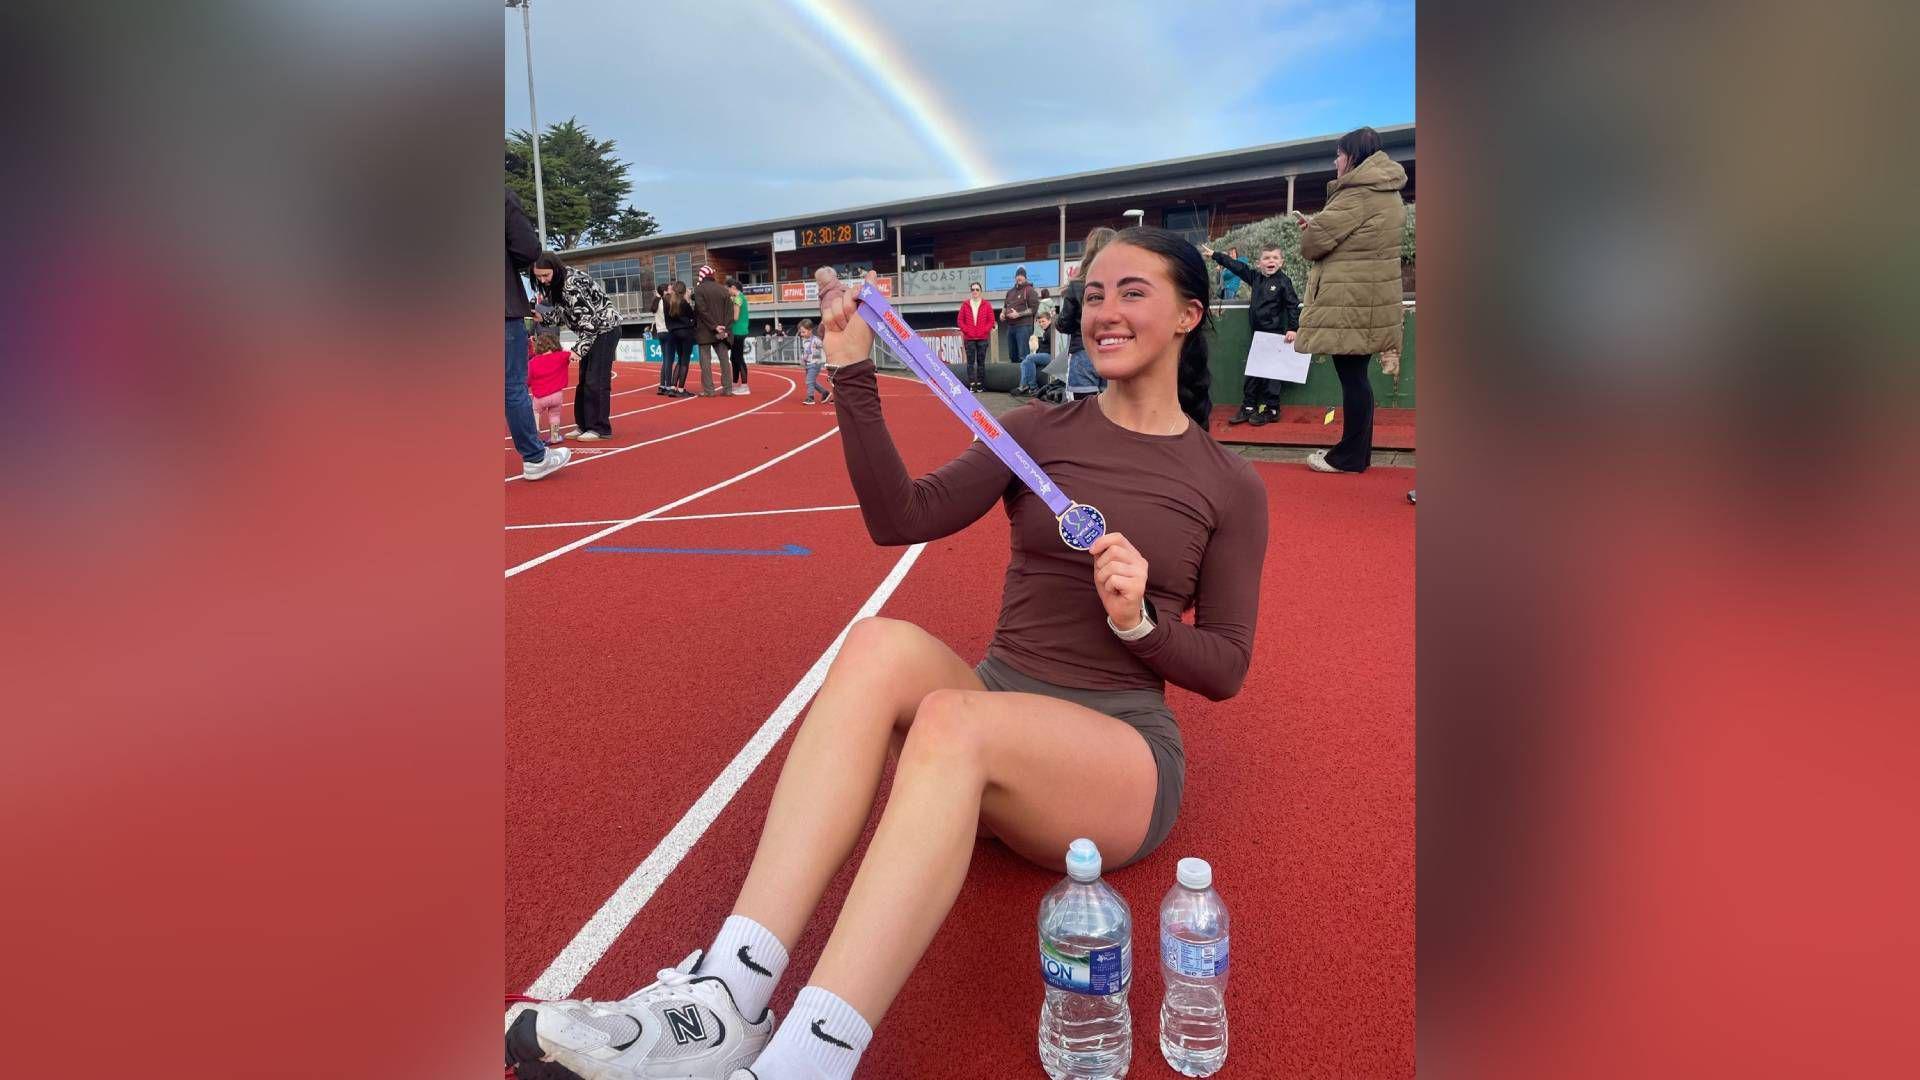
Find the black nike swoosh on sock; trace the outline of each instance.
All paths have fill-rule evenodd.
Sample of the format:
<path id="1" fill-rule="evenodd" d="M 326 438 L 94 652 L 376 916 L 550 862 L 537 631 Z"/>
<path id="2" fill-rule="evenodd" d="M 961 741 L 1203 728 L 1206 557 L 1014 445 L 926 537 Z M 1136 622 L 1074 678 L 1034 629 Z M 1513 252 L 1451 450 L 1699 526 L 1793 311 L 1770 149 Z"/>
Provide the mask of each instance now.
<path id="1" fill-rule="evenodd" d="M 753 961 L 749 954 L 749 947 L 744 945 L 739 948 L 737 955 L 739 962 L 749 970 L 765 977 L 771 977 L 771 972 Z"/>
<path id="2" fill-rule="evenodd" d="M 824 1019 L 815 1019 L 809 1029 L 813 1035 L 831 1044 L 847 1050 L 852 1050 L 851 1045 L 836 1038 L 822 1031 L 820 1026 L 824 1023 Z"/>

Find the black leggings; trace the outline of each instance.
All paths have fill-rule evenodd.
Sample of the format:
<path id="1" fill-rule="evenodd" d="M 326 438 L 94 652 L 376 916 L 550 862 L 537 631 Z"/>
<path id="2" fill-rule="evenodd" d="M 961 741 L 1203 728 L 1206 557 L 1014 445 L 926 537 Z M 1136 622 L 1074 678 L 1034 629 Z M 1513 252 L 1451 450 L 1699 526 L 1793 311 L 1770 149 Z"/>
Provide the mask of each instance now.
<path id="1" fill-rule="evenodd" d="M 1326 462 L 1343 471 L 1364 472 L 1371 464 L 1374 398 L 1367 372 L 1370 355 L 1334 355 L 1332 359 L 1342 387 L 1342 405 L 1344 418 L 1342 439 L 1326 454 Z"/>
<path id="2" fill-rule="evenodd" d="M 684 389 L 694 345 L 694 331 L 690 328 L 671 330 L 666 338 L 663 365 L 671 371 L 668 384 L 673 387 Z"/>
<path id="3" fill-rule="evenodd" d="M 970 384 L 977 383 L 984 383 L 990 342 L 986 340 L 965 340 L 962 345 L 966 359 L 967 380 Z"/>

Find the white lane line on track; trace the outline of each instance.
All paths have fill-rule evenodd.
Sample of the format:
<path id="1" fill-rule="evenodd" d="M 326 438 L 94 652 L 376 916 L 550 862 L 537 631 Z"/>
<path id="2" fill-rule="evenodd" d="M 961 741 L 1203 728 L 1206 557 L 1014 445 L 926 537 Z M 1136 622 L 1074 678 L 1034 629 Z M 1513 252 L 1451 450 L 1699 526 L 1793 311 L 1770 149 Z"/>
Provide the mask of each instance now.
<path id="1" fill-rule="evenodd" d="M 776 404 L 793 394 L 798 386 L 793 380 L 776 373 L 770 373 L 786 382 L 788 388 L 781 395 L 743 412 L 734 414 L 678 432 L 622 447 L 608 449 L 592 457 L 569 463 L 568 468 L 591 461 L 604 460 L 624 452 L 672 440 L 748 416 Z M 505 477 L 505 483 L 523 479 L 521 474 L 515 473 Z M 560 472 L 547 478 L 551 480 L 565 472 L 564 467 Z"/>
<path id="2" fill-rule="evenodd" d="M 717 519 L 806 513 L 858 509 L 858 504 L 839 505 L 690 515 L 670 515 L 648 518 L 649 522 L 708 520 Z M 605 520 L 511 525 L 504 526 L 508 531 L 556 528 L 583 527 L 615 524 L 624 519 L 609 519 Z"/>
<path id="3" fill-rule="evenodd" d="M 927 546 L 923 543 L 910 546 L 869 598 L 766 720 L 689 809 L 526 990 L 527 995 L 545 999 L 562 998 L 572 993 L 740 790 L 822 684 L 827 671 L 855 622 L 878 613 Z"/>
<path id="4" fill-rule="evenodd" d="M 693 400 L 692 398 L 680 398 L 668 402 L 626 412 L 612 414 L 609 419 L 626 417 Z M 610 396 L 615 397 L 650 391 L 655 388 L 643 386 L 631 390 L 616 392 Z M 917 378 L 884 372 L 877 372 L 884 377 L 919 383 Z M 512 448 L 512 435 L 503 436 L 505 447 Z M 578 429 L 576 424 L 564 424 L 561 430 Z M 562 403 L 564 408 L 570 408 L 574 402 L 570 399 Z M 885 398 L 891 398 L 899 395 L 881 395 Z M 778 375 L 778 372 L 767 372 L 771 375 Z"/>
<path id="5" fill-rule="evenodd" d="M 626 519 L 508 569 L 504 577 L 509 578 L 638 523 L 655 519 L 660 515 L 752 476 L 837 434 L 839 430 L 837 426 L 832 429 L 741 473 L 634 517 Z"/>
<path id="6" fill-rule="evenodd" d="M 693 398 L 677 398 L 669 401 L 625 412 L 611 414 L 608 419 L 613 419 L 631 416 L 687 402 Z M 562 425 L 561 430 L 578 429 L 576 424 L 569 423 Z M 512 436 L 503 436 L 506 447 L 510 449 L 512 445 Z M 572 402 L 564 402 L 562 408 L 571 408 Z M 625 393 L 632 393 L 641 391 L 629 391 Z M 612 396 L 621 396 L 617 394 Z"/>

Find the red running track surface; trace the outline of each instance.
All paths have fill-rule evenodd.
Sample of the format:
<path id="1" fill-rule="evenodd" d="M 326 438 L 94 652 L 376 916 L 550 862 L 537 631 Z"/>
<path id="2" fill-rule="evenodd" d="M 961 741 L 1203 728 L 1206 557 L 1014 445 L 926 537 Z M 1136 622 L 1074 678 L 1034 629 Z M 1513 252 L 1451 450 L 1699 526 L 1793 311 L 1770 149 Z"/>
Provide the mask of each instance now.
<path id="1" fill-rule="evenodd" d="M 1185 805 L 1172 835 L 1148 860 L 1109 876 L 1134 909 L 1134 1077 L 1173 1077 L 1157 1053 L 1157 908 L 1182 855 L 1207 857 L 1235 920 L 1229 1076 L 1402 1077 L 1413 1075 L 1414 692 L 1412 471 L 1388 469 L 1328 477 L 1293 465 L 1259 463 L 1272 513 L 1255 660 L 1242 694 L 1221 704 L 1170 688 L 1190 756 Z M 710 549 L 809 548 L 806 557 L 569 552 L 507 578 L 507 993 L 524 990 L 662 838 L 817 659 L 902 555 L 872 544 L 853 509 L 634 524 L 595 544 Z M 968 1076 L 1041 1076 L 1033 1042 L 1040 998 L 1032 920 L 1053 876 L 984 841 L 956 908 L 877 1032 L 861 1077 Z M 620 447 L 734 416 L 740 418 L 506 490 L 508 524 L 629 519 L 736 475 L 834 429 L 832 408 L 798 406 L 799 393 L 757 412 L 798 374 L 755 369 L 752 397 L 696 400 L 614 422 Z M 574 991 L 575 996 L 621 996 L 711 938 L 743 880 L 792 728 Z M 997 511 L 958 535 L 930 544 L 881 612 L 921 624 L 969 659 L 984 652 L 1007 559 L 1007 524 Z M 667 514 L 702 515 L 854 503 L 836 435 Z M 889 425 L 911 470 L 931 469 L 966 445 L 966 432 L 916 383 L 883 379 Z M 784 1014 L 824 944 L 866 839 L 798 943 L 773 1009 Z M 512 568 L 605 526 L 507 531 L 507 565 Z M 620 374 L 650 387 L 658 370 L 621 363 Z"/>

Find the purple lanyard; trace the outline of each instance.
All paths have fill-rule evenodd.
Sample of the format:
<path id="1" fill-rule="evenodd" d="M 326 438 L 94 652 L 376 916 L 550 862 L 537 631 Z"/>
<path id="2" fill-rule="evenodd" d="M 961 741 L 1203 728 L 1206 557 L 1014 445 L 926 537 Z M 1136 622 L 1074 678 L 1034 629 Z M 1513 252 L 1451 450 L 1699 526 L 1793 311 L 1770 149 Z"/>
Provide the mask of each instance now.
<path id="1" fill-rule="evenodd" d="M 1077 550 L 1087 550 L 1105 530 L 1104 516 L 1094 507 L 1074 502 L 1064 495 L 1024 449 L 1000 427 L 982 404 L 935 358 L 925 344 L 903 321 L 882 293 L 872 283 L 863 283 L 855 294 L 856 312 L 889 347 L 986 446 L 1044 502 L 1057 521 L 1063 541 Z"/>

